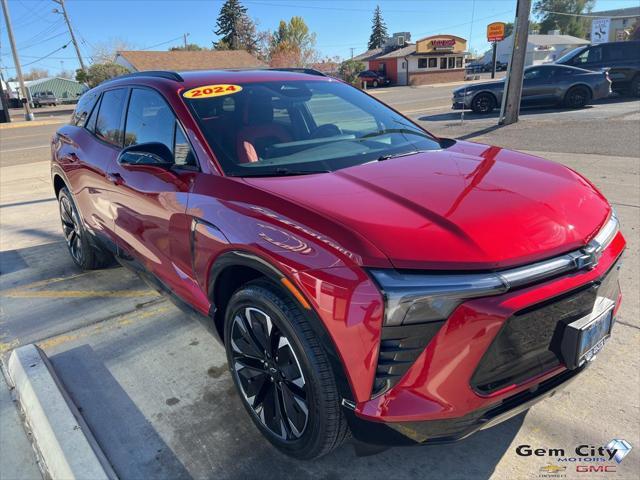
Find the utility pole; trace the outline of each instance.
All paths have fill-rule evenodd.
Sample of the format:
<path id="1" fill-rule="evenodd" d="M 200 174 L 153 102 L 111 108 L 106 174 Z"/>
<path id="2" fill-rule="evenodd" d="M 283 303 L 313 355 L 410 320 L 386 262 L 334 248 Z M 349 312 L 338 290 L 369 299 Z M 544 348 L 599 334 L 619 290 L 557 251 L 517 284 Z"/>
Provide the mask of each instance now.
<path id="1" fill-rule="evenodd" d="M 16 73 L 19 82 L 25 113 L 25 121 L 32 121 L 34 117 L 29 104 L 29 98 L 27 94 L 27 90 L 25 86 L 20 63 L 14 37 L 8 9 L 7 0 L 1 0 L 7 29 L 8 36 L 12 51 Z"/>
<path id="2" fill-rule="evenodd" d="M 509 125 L 518 121 L 522 89 L 524 66 L 526 58 L 526 50 L 528 38 L 529 18 L 531 7 L 531 0 L 517 0 L 516 16 L 514 24 L 513 45 L 511 57 L 508 70 L 502 102 L 499 123 L 501 125 Z"/>
<path id="3" fill-rule="evenodd" d="M 187 50 L 187 37 L 191 34 L 189 33 L 185 33 L 183 34 L 184 44 L 184 49 Z"/>
<path id="4" fill-rule="evenodd" d="M 496 70 L 497 54 L 497 42 L 493 41 L 495 42 L 492 42 L 492 63 L 491 78 L 494 79 L 495 77 Z"/>
<path id="5" fill-rule="evenodd" d="M 77 42 L 67 13 L 65 4 L 63 0 L 52 0 L 56 3 L 61 6 L 62 12 L 57 9 L 53 9 L 53 13 L 61 13 L 64 17 L 66 23 L 68 27 L 72 42 L 75 48 L 81 69 L 86 73 L 87 71 L 83 60 L 80 51 L 79 47 Z"/>

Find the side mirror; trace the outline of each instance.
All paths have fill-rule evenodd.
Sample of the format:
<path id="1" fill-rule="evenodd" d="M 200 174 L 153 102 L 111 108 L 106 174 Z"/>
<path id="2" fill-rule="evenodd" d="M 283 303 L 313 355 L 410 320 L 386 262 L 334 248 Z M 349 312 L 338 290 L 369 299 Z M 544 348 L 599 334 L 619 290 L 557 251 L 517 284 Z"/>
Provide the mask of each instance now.
<path id="1" fill-rule="evenodd" d="M 162 143 L 156 142 L 149 142 L 129 146 L 122 150 L 118 157 L 118 163 L 125 165 L 132 165 L 153 166 L 163 168 L 170 168 L 175 164 L 173 154 L 169 148 Z"/>

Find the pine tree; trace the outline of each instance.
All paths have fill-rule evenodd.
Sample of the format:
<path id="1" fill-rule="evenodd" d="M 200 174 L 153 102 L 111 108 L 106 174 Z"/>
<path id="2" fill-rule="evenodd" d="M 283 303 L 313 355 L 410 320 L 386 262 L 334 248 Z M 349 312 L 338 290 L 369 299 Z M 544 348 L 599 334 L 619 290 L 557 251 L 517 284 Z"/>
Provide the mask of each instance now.
<path id="1" fill-rule="evenodd" d="M 255 29 L 255 25 L 247 15 L 247 8 L 242 5 L 239 0 L 226 0 L 220 11 L 217 21 L 215 34 L 222 37 L 218 41 L 214 43 L 214 48 L 223 50 L 228 49 L 235 50 L 244 49 L 252 51 L 255 50 L 256 41 L 255 37 L 256 33 Z"/>
<path id="2" fill-rule="evenodd" d="M 375 8 L 372 26 L 372 32 L 368 44 L 368 49 L 373 49 L 382 47 L 387 37 L 387 29 L 383 19 L 379 5 Z"/>

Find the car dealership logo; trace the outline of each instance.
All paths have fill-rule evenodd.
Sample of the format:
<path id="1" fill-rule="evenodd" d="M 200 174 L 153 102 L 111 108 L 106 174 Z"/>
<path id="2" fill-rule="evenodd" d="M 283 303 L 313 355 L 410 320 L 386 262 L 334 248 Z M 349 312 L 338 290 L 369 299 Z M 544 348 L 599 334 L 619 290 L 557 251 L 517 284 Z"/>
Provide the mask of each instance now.
<path id="1" fill-rule="evenodd" d="M 528 444 L 520 445 L 516 448 L 516 454 L 523 457 L 551 457 L 555 458 L 557 462 L 586 463 L 605 463 L 614 461 L 619 464 L 628 455 L 632 448 L 631 444 L 625 440 L 621 439 L 614 439 L 605 446 L 601 446 L 586 444 L 577 445 L 573 451 L 568 451 L 562 448 L 535 448 Z"/>
<path id="2" fill-rule="evenodd" d="M 567 467 L 565 466 L 561 466 L 549 464 L 548 465 L 541 467 L 540 470 L 541 472 L 551 474 L 557 474 L 565 471 Z"/>

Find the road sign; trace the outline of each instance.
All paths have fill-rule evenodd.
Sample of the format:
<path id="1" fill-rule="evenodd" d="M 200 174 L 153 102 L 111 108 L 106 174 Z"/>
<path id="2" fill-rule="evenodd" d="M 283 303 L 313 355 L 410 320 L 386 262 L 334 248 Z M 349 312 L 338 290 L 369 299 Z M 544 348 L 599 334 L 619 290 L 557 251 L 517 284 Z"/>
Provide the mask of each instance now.
<path id="1" fill-rule="evenodd" d="M 591 39 L 592 43 L 600 43 L 609 41 L 610 18 L 597 18 L 592 20 Z"/>
<path id="2" fill-rule="evenodd" d="M 495 22 L 487 25 L 487 38 L 488 42 L 499 42 L 505 38 L 505 30 L 506 24 L 503 22 Z"/>

